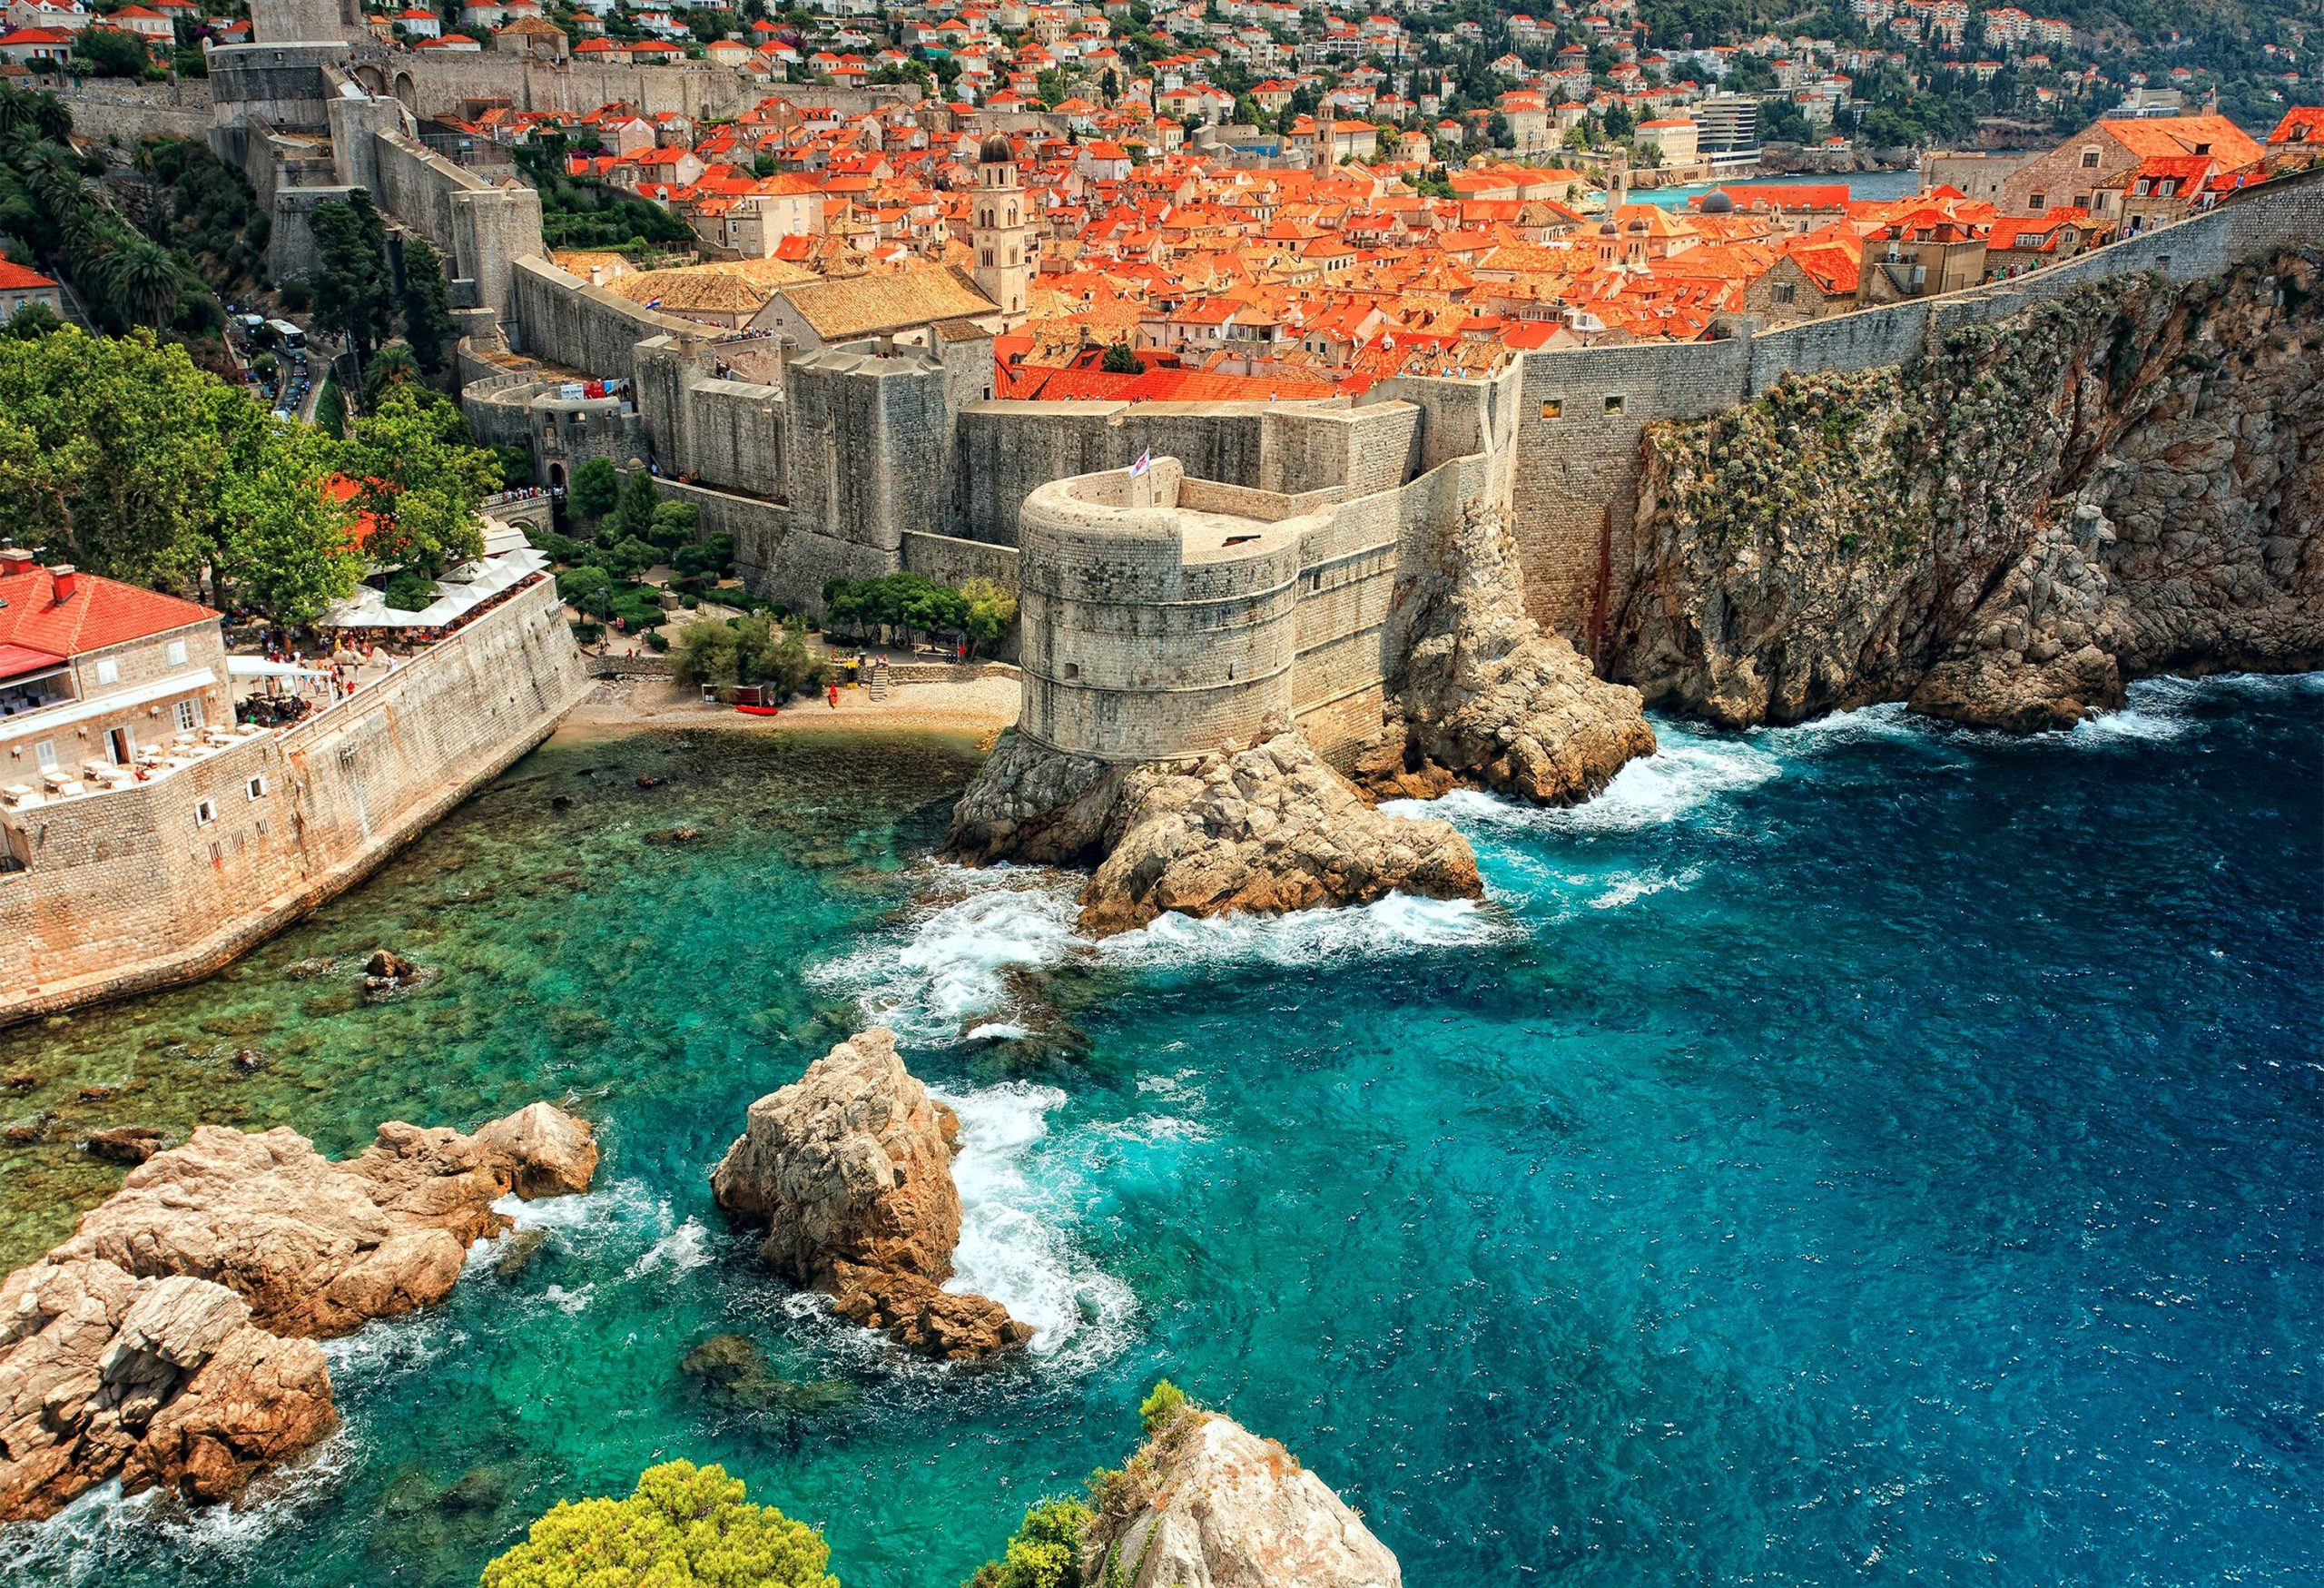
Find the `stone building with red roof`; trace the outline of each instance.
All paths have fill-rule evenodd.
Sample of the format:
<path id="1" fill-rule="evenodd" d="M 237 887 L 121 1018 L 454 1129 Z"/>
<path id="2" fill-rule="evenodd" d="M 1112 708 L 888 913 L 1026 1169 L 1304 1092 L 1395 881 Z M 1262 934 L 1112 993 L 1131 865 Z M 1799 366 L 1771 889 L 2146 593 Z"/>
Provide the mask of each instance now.
<path id="1" fill-rule="evenodd" d="M 77 780 L 86 773 L 133 774 L 141 755 L 182 735 L 231 720 L 231 695 L 219 614 L 196 603 L 59 566 L 44 567 L 21 549 L 0 549 L 0 787 Z"/>

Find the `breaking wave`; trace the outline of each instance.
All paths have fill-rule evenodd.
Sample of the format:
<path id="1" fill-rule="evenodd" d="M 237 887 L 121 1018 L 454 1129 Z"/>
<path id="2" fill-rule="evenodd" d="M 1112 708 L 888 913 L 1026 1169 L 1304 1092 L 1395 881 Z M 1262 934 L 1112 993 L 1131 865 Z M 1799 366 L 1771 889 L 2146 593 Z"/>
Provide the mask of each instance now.
<path id="1" fill-rule="evenodd" d="M 261 1564 L 278 1549 L 277 1534 L 298 1515 L 332 1496 L 362 1456 L 359 1435 L 345 1424 L 291 1464 L 261 1474 L 240 1503 L 190 1509 L 159 1488 L 125 1497 L 116 1481 L 91 1489 L 47 1521 L 0 1528 L 0 1582 L 54 1583 L 62 1588 L 93 1588 L 143 1580 L 158 1553 L 172 1562 L 186 1583 L 233 1573 Z"/>
<path id="2" fill-rule="evenodd" d="M 811 973 L 816 981 L 854 991 L 869 1021 L 891 1027 L 905 1041 L 952 1041 L 970 1021 L 990 1025 L 978 1017 L 1007 1013 L 1009 1001 L 1006 977 L 1010 971 L 1044 968 L 1062 962 L 1073 942 L 1075 904 L 1068 886 L 1045 873 L 1006 866 L 984 870 L 936 866 L 948 890 L 962 894 L 921 912 L 910 922 L 903 942 L 891 932 Z"/>
<path id="3" fill-rule="evenodd" d="M 1086 1366 L 1110 1356 L 1128 1342 L 1135 1299 L 1128 1286 L 1101 1269 L 1074 1243 L 1057 1191 L 1036 1183 L 1028 1172 L 1028 1157 L 1049 1132 L 1049 1115 L 1068 1101 L 1063 1090 L 1019 1081 L 975 1091 L 939 1094 L 960 1119 L 960 1151 L 951 1167 L 962 1203 L 963 1228 L 954 1255 L 955 1277 L 947 1288 L 986 1296 L 1036 1330 L 1030 1351 L 1060 1366 Z"/>
<path id="4" fill-rule="evenodd" d="M 1465 899 L 1442 900 L 1393 893 L 1369 905 L 1312 910 L 1279 915 L 1237 914 L 1202 918 L 1167 912 L 1138 929 L 1102 940 L 1094 947 L 1101 960 L 1124 965 L 1167 966 L 1240 962 L 1300 966 L 1333 959 L 1486 943 L 1506 934 L 1512 927 L 1502 913 Z"/>

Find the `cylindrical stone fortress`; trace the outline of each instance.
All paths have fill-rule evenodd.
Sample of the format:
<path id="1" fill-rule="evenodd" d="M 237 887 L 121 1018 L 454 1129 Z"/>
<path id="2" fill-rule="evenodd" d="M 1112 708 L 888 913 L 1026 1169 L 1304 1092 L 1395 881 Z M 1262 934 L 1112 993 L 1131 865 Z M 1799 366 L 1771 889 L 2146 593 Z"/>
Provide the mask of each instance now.
<path id="1" fill-rule="evenodd" d="M 1118 470 L 1052 481 L 1028 497 L 1021 518 L 1020 635 L 1025 688 L 1019 731 L 1057 749 L 1119 763 L 1192 755 L 1258 737 L 1268 723 L 1291 720 L 1301 538 L 1318 520 L 1311 516 L 1270 522 L 1204 508 L 1204 481 L 1187 478 L 1177 460 L 1163 459 L 1138 478 Z"/>

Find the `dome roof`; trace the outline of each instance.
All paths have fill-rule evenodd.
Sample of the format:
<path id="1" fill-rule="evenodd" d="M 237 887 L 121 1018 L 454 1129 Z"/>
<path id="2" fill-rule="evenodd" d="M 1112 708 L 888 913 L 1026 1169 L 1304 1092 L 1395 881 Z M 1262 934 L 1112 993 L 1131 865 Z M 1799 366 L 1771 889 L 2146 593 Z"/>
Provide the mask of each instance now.
<path id="1" fill-rule="evenodd" d="M 1006 136 L 996 132 L 988 135 L 983 142 L 980 153 L 980 163 L 1005 163 L 1014 162 L 1014 153 Z"/>
<path id="2" fill-rule="evenodd" d="M 1699 205 L 1699 212 L 1706 214 L 1728 214 L 1733 212 L 1735 207 L 1732 196 L 1723 190 L 1715 190 L 1702 197 Z"/>

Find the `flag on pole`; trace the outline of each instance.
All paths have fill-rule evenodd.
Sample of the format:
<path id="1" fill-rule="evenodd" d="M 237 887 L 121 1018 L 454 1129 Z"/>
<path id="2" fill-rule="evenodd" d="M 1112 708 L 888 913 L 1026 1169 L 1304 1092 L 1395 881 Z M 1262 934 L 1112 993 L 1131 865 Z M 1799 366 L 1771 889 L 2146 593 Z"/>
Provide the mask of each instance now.
<path id="1" fill-rule="evenodd" d="M 1139 459 L 1136 460 L 1129 469 L 1129 475 L 1133 478 L 1142 476 L 1149 470 L 1152 461 L 1150 448 L 1141 453 Z"/>

